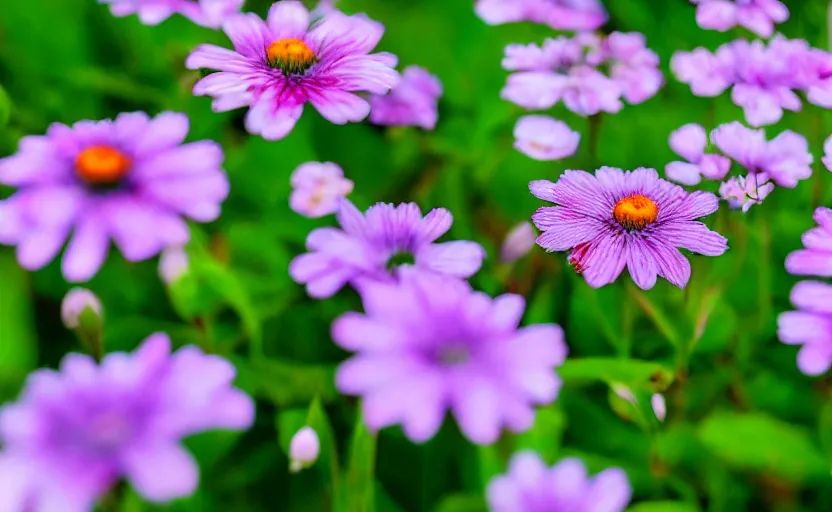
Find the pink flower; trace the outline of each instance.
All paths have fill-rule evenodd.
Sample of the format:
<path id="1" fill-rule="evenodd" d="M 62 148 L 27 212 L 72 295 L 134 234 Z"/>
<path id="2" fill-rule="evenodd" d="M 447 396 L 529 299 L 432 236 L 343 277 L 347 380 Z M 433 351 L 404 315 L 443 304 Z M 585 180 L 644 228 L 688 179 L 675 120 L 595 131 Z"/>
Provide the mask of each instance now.
<path id="1" fill-rule="evenodd" d="M 761 204 L 766 197 L 775 189 L 775 184 L 770 182 L 768 176 L 764 173 L 758 173 L 743 177 L 731 177 L 720 185 L 719 192 L 722 199 L 728 202 L 730 208 L 735 209 L 741 209 L 744 214 L 755 204 Z"/>
<path id="2" fill-rule="evenodd" d="M 697 4 L 696 17 L 697 23 L 703 28 L 724 32 L 738 25 L 746 28 L 763 38 L 771 37 L 774 32 L 774 25 L 785 22 L 789 17 L 788 8 L 778 0 L 691 0 L 692 3 Z"/>
<path id="3" fill-rule="evenodd" d="M 527 115 L 519 119 L 514 128 L 514 147 L 519 151 L 536 160 L 546 161 L 559 160 L 571 156 L 576 152 L 580 139 L 580 133 L 571 130 L 567 124 L 562 121 L 544 115 Z"/>
<path id="4" fill-rule="evenodd" d="M 343 171 L 337 164 L 329 162 L 325 163 L 308 162 L 299 166 L 293 173 L 291 177 L 291 184 L 294 189 L 290 197 L 290 206 L 295 212 L 311 218 L 320 217 L 334 213 L 338 210 L 340 200 L 353 191 L 353 182 L 345 178 Z"/>

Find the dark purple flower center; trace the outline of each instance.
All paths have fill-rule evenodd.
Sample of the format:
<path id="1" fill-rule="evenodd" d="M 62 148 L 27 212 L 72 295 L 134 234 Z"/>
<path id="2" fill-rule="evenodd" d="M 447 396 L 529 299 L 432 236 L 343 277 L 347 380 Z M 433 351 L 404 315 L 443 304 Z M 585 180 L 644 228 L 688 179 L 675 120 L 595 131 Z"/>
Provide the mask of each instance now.
<path id="1" fill-rule="evenodd" d="M 445 366 L 454 366 L 463 364 L 470 359 L 470 350 L 464 344 L 458 343 L 453 343 L 440 347 L 437 352 L 437 358 L 440 363 Z"/>

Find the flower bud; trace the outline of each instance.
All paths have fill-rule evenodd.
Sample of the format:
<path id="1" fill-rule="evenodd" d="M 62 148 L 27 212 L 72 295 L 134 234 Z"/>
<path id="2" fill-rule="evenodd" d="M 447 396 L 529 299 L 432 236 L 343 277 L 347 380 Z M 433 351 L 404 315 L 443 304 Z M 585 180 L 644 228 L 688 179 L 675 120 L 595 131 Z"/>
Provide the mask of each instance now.
<path id="1" fill-rule="evenodd" d="M 314 464 L 320 453 L 320 444 L 319 439 L 315 431 L 310 427 L 306 426 L 299 430 L 291 439 L 289 451 L 290 459 L 290 472 L 297 472 Z"/>
<path id="2" fill-rule="evenodd" d="M 99 321 L 102 314 L 102 307 L 100 301 L 94 293 L 87 289 L 76 287 L 69 291 L 64 298 L 61 305 L 61 317 L 65 326 L 70 329 L 78 329 L 81 325 L 82 315 L 88 308 Z"/>
<path id="3" fill-rule="evenodd" d="M 188 270 L 189 264 L 188 255 L 183 247 L 179 246 L 172 246 L 163 250 L 160 257 L 158 270 L 160 277 L 164 283 L 169 285 L 177 280 Z"/>
<path id="4" fill-rule="evenodd" d="M 501 261 L 504 263 L 511 263 L 525 256 L 534 247 L 536 235 L 531 224 L 526 221 L 515 226 L 506 236 L 501 249 Z"/>
<path id="5" fill-rule="evenodd" d="M 664 396 L 660 394 L 654 394 L 651 398 L 651 405 L 656 416 L 659 421 L 663 422 L 666 416 L 666 402 Z"/>

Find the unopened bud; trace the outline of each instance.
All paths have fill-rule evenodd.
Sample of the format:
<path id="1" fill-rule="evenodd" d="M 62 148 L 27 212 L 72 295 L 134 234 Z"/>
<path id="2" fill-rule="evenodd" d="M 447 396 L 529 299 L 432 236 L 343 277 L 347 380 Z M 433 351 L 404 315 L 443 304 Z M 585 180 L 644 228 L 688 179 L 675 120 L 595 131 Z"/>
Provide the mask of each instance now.
<path id="1" fill-rule="evenodd" d="M 504 263 L 511 263 L 525 256 L 534 247 L 536 235 L 531 224 L 526 221 L 514 227 L 506 236 L 501 249 L 501 261 Z"/>
<path id="2" fill-rule="evenodd" d="M 70 329 L 76 329 L 80 327 L 82 314 L 85 310 L 89 309 L 94 315 L 100 319 L 102 312 L 102 307 L 100 302 L 96 295 L 88 289 L 80 288 L 74 288 L 67 293 L 62 302 L 61 307 L 61 317 L 65 326 Z"/>
<path id="3" fill-rule="evenodd" d="M 307 426 L 302 428 L 295 434 L 291 440 L 289 450 L 290 454 L 290 472 L 297 472 L 312 465 L 318 458 L 320 451 L 320 444 L 319 439 L 316 433 L 312 428 Z"/>
<path id="4" fill-rule="evenodd" d="M 651 405 L 656 416 L 659 421 L 663 422 L 666 416 L 666 402 L 664 396 L 660 394 L 654 394 L 651 398 Z"/>
<path id="5" fill-rule="evenodd" d="M 171 284 L 177 280 L 188 270 L 189 264 L 188 256 L 184 248 L 180 246 L 171 246 L 162 251 L 159 262 L 159 276 L 165 284 Z"/>

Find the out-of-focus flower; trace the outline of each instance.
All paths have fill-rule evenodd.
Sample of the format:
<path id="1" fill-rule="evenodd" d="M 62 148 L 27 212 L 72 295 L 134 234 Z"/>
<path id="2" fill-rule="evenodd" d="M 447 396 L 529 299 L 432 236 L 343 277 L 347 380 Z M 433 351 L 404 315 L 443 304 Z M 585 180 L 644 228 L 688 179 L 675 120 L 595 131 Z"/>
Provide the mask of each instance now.
<path id="1" fill-rule="evenodd" d="M 631 389 L 626 386 L 619 384 L 614 384 L 612 387 L 613 392 L 620 398 L 624 400 L 633 404 L 637 403 L 636 397 L 634 395 Z"/>
<path id="2" fill-rule="evenodd" d="M 822 162 L 828 171 L 832 171 L 832 134 L 825 140 L 823 148 L 824 150 L 824 155 L 822 158 Z"/>
<path id="3" fill-rule="evenodd" d="M 397 206 L 381 203 L 371 206 L 364 215 L 350 202 L 344 199 L 336 216 L 342 229 L 328 227 L 312 230 L 306 241 L 307 253 L 296 257 L 290 264 L 289 273 L 296 282 L 305 284 L 309 295 L 316 298 L 329 298 L 349 282 L 365 279 L 394 281 L 400 266 L 412 265 L 421 270 L 465 278 L 472 276 L 481 266 L 486 251 L 478 244 L 470 241 L 433 242 L 450 229 L 453 219 L 449 211 L 441 208 L 432 210 L 424 217 L 416 203 L 403 203 Z"/>
<path id="4" fill-rule="evenodd" d="M 464 280 L 409 268 L 401 270 L 399 282 L 366 282 L 360 288 L 365 314 L 346 313 L 335 321 L 332 331 L 333 340 L 340 346 L 357 354 L 339 366 L 335 382 L 342 393 L 361 396 L 365 421 L 374 430 L 400 423 L 407 437 L 418 442 L 426 441 L 436 433 L 448 411 L 452 412 L 465 436 L 475 444 L 490 444 L 498 439 L 504 426 L 517 433 L 531 428 L 534 418 L 534 406 L 554 402 L 561 384 L 553 369 L 563 363 L 567 352 L 561 328 L 554 324 L 540 324 L 518 328 L 525 306 L 522 296 L 507 294 L 493 299 L 480 292 L 474 292 Z"/>
<path id="5" fill-rule="evenodd" d="M 153 119 L 141 112 L 120 114 L 114 121 L 80 121 L 71 127 L 56 123 L 50 126 L 45 136 L 28 136 L 21 139 L 19 153 L 0 160 L 0 183 L 20 188 L 10 199 L 0 202 L 0 243 L 17 246 L 18 262 L 27 270 L 38 270 L 53 260 L 72 232 L 72 237 L 62 259 L 63 274 L 70 282 L 83 282 L 94 276 L 107 258 L 111 238 L 128 261 L 146 260 L 170 245 L 181 245 L 189 241 L 189 231 L 183 215 L 200 222 L 209 222 L 219 217 L 221 204 L 229 192 L 228 180 L 221 167 L 223 152 L 217 143 L 208 140 L 182 144 L 190 125 L 185 114 L 165 112 Z"/>
<path id="6" fill-rule="evenodd" d="M 788 8 L 778 0 L 691 0 L 692 3 L 697 4 L 696 15 L 697 22 L 702 28 L 716 30 L 722 32 L 732 29 L 738 25 L 748 29 L 763 38 L 768 38 L 773 35 L 775 24 L 784 23 L 789 17 Z"/>
<path id="7" fill-rule="evenodd" d="M 196 24 L 215 29 L 220 27 L 226 20 L 240 12 L 244 0 L 97 0 L 101 3 L 110 5 L 112 15 L 120 17 L 137 14 L 141 22 L 146 25 L 157 25 L 177 13 L 186 17 Z"/>
<path id="8" fill-rule="evenodd" d="M 671 133 L 669 140 L 670 147 L 677 154 L 687 160 L 687 162 L 677 161 L 669 163 L 665 169 L 666 175 L 672 180 L 685 185 L 695 185 L 700 182 L 703 175 L 706 179 L 719 180 L 723 179 L 730 169 L 731 163 L 729 159 L 721 155 L 705 154 L 707 143 L 707 133 L 701 125 L 691 123 L 683 126 Z"/>
<path id="9" fill-rule="evenodd" d="M 501 249 L 501 261 L 506 264 L 511 263 L 519 259 L 528 254 L 535 244 L 536 235 L 532 226 L 529 222 L 522 222 L 511 229 L 504 239 Z"/>
<path id="10" fill-rule="evenodd" d="M 832 209 L 822 207 L 815 210 L 813 218 L 819 224 L 802 235 L 802 242 L 805 248 L 792 252 L 786 259 L 785 264 L 787 272 L 798 275 L 806 275 L 824 277 L 832 277 Z"/>
<path id="11" fill-rule="evenodd" d="M 61 304 L 61 320 L 68 329 L 75 329 L 79 327 L 81 314 L 88 308 L 92 310 L 99 318 L 102 314 L 102 308 L 99 298 L 91 291 L 84 288 L 72 288 L 65 296 Z"/>
<path id="12" fill-rule="evenodd" d="M 514 128 L 514 147 L 519 151 L 536 160 L 546 161 L 559 160 L 573 155 L 577 150 L 580 139 L 580 133 L 572 130 L 566 123 L 548 116 L 540 115 L 527 115 L 519 119 Z"/>
<path id="13" fill-rule="evenodd" d="M 796 284 L 791 291 L 791 302 L 798 310 L 782 313 L 778 319 L 778 336 L 783 343 L 791 345 L 802 345 L 797 357 L 797 365 L 800 371 L 807 375 L 820 375 L 828 371 L 832 363 L 832 285 L 815 281 L 804 281 Z M 828 266 L 832 271 L 832 262 Z M 826 275 L 832 275 L 831 271 Z"/>
<path id="14" fill-rule="evenodd" d="M 663 395 L 658 393 L 652 395 L 650 400 L 652 408 L 657 419 L 661 422 L 665 421 L 667 410 L 666 405 L 666 401 Z"/>
<path id="15" fill-rule="evenodd" d="M 291 177 L 291 184 L 294 189 L 289 200 L 291 209 L 302 215 L 313 218 L 325 216 L 336 212 L 342 199 L 353 190 L 354 182 L 345 178 L 343 171 L 337 164 L 329 162 L 324 163 L 308 162 L 299 166 L 293 173 Z"/>
<path id="16" fill-rule="evenodd" d="M 523 21 L 529 21 L 547 25 L 557 30 L 574 30 L 579 31 L 594 30 L 605 24 L 608 14 L 599 0 L 477 0 L 475 7 L 476 12 L 481 19 L 491 25 Z"/>
<path id="17" fill-rule="evenodd" d="M 190 69 L 206 68 L 220 71 L 206 76 L 194 85 L 193 94 L 213 96 L 213 110 L 219 112 L 249 106 L 245 121 L 246 130 L 269 140 L 283 139 L 291 132 L 302 113 L 304 105 L 309 102 L 330 122 L 337 124 L 362 121 L 370 112 L 370 103 L 353 93 L 359 91 L 383 94 L 396 84 L 400 77 L 394 69 L 398 59 L 390 53 L 367 54 L 376 46 L 384 31 L 383 25 L 360 15 L 348 16 L 338 11 L 332 11 L 310 29 L 310 12 L 297 0 L 283 0 L 272 5 L 265 22 L 254 13 L 237 15 L 223 24 L 223 30 L 234 45 L 234 51 L 209 44 L 200 45 L 187 57 L 186 66 Z"/>
<path id="18" fill-rule="evenodd" d="M 438 78 L 423 68 L 416 66 L 409 66 L 403 70 L 401 81 L 386 95 L 371 95 L 369 99 L 371 108 L 370 113 L 370 122 L 377 125 L 396 126 L 419 126 L 426 130 L 434 130 L 438 119 L 438 101 L 442 94 L 442 85 Z"/>
<path id="19" fill-rule="evenodd" d="M 114 353 L 107 355 L 99 367 L 89 356 L 70 354 L 64 358 L 59 371 L 39 370 L 30 375 L 18 402 L 5 406 L 0 411 L 0 511 L 30 510 L 35 512 L 56 510 L 75 511 L 92 510 L 96 500 L 121 478 L 126 478 L 142 497 L 151 502 L 164 502 L 194 493 L 198 483 L 198 468 L 191 455 L 179 445 L 183 437 L 213 429 L 246 429 L 253 423 L 254 407 L 250 397 L 231 386 L 236 370 L 227 360 L 203 353 L 191 345 L 171 354 L 168 335 L 157 333 L 147 338 L 134 354 Z"/>
<path id="20" fill-rule="evenodd" d="M 623 512 L 630 501 L 632 492 L 626 473 L 618 468 L 608 468 L 593 476 L 589 476 L 583 463 L 579 459 L 571 458 L 563 459 L 553 467 L 547 468 L 537 453 L 529 451 L 515 453 L 510 460 L 507 474 L 497 476 L 489 482 L 486 493 L 488 505 L 491 512 L 551 512 L 556 511 Z"/>
<path id="21" fill-rule="evenodd" d="M 319 0 L 316 5 L 314 9 L 310 13 L 310 19 L 312 23 L 320 19 L 334 11 L 337 10 L 335 6 L 335 0 Z"/>
<path id="22" fill-rule="evenodd" d="M 307 426 L 300 429 L 292 438 L 290 442 L 289 453 L 290 459 L 290 471 L 297 472 L 312 465 L 318 458 L 320 451 L 320 444 L 318 436 L 314 429 Z"/>
<path id="23" fill-rule="evenodd" d="M 761 204 L 766 197 L 774 190 L 775 185 L 769 181 L 767 173 L 755 173 L 745 177 L 744 176 L 732 177 L 720 184 L 719 191 L 721 198 L 728 202 L 730 208 L 735 209 L 741 209 L 744 214 L 755 204 Z"/>
<path id="24" fill-rule="evenodd" d="M 659 67 L 659 59 L 656 53 L 646 47 L 646 40 L 643 34 L 635 32 L 629 33 L 613 32 L 603 40 L 600 54 L 604 56 L 604 60 L 610 67 L 610 77 L 619 85 L 623 97 L 629 104 L 639 104 L 653 97 L 664 84 L 664 76 Z"/>
<path id="25" fill-rule="evenodd" d="M 689 85 L 693 94 L 697 96 L 712 97 L 718 96 L 732 85 L 734 76 L 734 56 L 729 47 L 723 46 L 714 54 L 703 48 L 698 48 L 690 52 L 675 52 L 671 59 L 671 69 L 678 80 Z"/>
<path id="26" fill-rule="evenodd" d="M 186 273 L 189 267 L 189 257 L 183 246 L 172 246 L 163 250 L 160 257 L 158 269 L 159 275 L 161 279 L 164 283 L 169 285 L 173 283 Z"/>
<path id="27" fill-rule="evenodd" d="M 530 191 L 534 196 L 559 205 L 552 207 L 540 207 L 532 217 L 533 222 L 543 233 L 537 240 L 538 245 L 549 251 L 571 251 L 568 260 L 578 274 L 582 274 L 591 287 L 597 288 L 615 281 L 626 265 L 635 284 L 643 289 L 651 289 L 659 275 L 680 288 L 685 287 L 691 275 L 690 263 L 678 248 L 710 256 L 722 255 L 727 248 L 727 240 L 695 219 L 711 214 L 718 209 L 718 198 L 710 193 L 699 191 L 690 194 L 680 187 L 659 178 L 655 170 L 642 168 L 630 172 L 603 166 L 594 175 L 583 171 L 566 170 L 556 183 L 544 180 L 530 182 Z"/>

